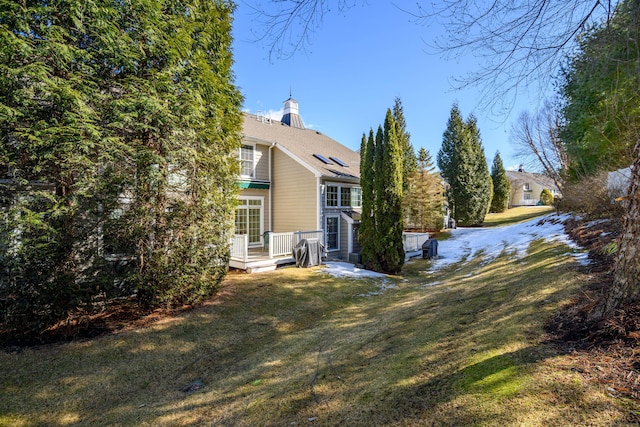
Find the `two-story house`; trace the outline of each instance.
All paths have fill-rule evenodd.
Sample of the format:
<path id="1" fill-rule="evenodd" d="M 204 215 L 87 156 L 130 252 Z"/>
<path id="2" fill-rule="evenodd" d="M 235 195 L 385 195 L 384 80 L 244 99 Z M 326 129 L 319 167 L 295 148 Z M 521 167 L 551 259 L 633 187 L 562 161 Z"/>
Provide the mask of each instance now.
<path id="1" fill-rule="evenodd" d="M 360 185 L 359 154 L 320 132 L 305 127 L 298 113 L 298 103 L 291 97 L 284 103 L 284 114 L 281 121 L 272 120 L 264 115 L 245 114 L 243 126 L 243 141 L 239 155 L 241 167 L 239 202 L 235 218 L 235 235 L 230 266 L 255 271 L 266 268 L 274 268 L 280 257 L 290 257 L 292 245 L 301 238 L 317 238 L 323 241 L 328 258 L 348 260 L 350 252 L 358 252 L 357 233 L 362 198 Z"/>
<path id="2" fill-rule="evenodd" d="M 539 204 L 541 192 L 545 189 L 549 190 L 555 199 L 563 196 L 553 180 L 547 176 L 537 173 L 526 172 L 522 166 L 516 171 L 505 171 L 511 186 L 510 207 L 521 206 L 534 206 Z"/>

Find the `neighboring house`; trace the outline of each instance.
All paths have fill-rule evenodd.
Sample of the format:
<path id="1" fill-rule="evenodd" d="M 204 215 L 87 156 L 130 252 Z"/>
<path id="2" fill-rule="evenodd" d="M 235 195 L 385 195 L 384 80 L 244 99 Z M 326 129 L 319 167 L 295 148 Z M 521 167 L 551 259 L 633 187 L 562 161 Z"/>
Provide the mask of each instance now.
<path id="1" fill-rule="evenodd" d="M 624 197 L 627 195 L 630 182 L 631 178 L 631 167 L 627 167 L 612 172 L 608 172 L 607 177 L 607 190 L 608 194 L 612 201 L 618 198 Z"/>
<path id="2" fill-rule="evenodd" d="M 546 188 L 550 191 L 554 198 L 559 198 L 562 196 L 560 191 L 553 180 L 545 175 L 537 173 L 525 172 L 522 167 L 517 171 L 511 171 L 507 170 L 506 174 L 511 186 L 510 207 L 521 206 L 534 206 L 539 204 L 541 192 Z"/>
<path id="3" fill-rule="evenodd" d="M 235 219 L 235 236 L 245 236 L 249 249 L 266 251 L 269 246 L 277 245 L 282 233 L 302 232 L 297 237 L 315 237 L 321 239 L 329 258 L 348 260 L 350 253 L 359 251 L 357 240 L 362 197 L 360 183 L 359 154 L 318 131 L 305 128 L 298 114 L 298 103 L 291 97 L 284 103 L 284 115 L 281 121 L 272 120 L 264 115 L 244 114 L 243 140 L 239 155 L 241 167 L 239 202 Z M 291 254 L 291 237 L 278 255 Z M 238 266 L 232 257 L 232 266 Z"/>

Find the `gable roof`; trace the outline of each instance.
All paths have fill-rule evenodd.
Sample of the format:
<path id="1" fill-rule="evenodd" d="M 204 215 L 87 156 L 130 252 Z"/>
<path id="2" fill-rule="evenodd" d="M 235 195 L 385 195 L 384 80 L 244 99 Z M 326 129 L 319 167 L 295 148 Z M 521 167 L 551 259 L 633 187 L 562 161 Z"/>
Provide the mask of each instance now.
<path id="1" fill-rule="evenodd" d="M 291 127 L 282 122 L 274 120 L 266 120 L 261 117 L 244 113 L 243 128 L 243 134 L 245 138 L 260 140 L 267 144 L 274 143 L 284 152 L 304 163 L 308 167 L 315 171 L 323 178 L 359 183 L 360 175 L 360 157 L 358 153 L 327 136 L 314 130 Z"/>
<path id="2" fill-rule="evenodd" d="M 553 179 L 545 175 L 537 173 L 514 171 L 506 170 L 506 174 L 509 181 L 535 182 L 540 186 L 549 190 L 559 191 L 559 189 L 553 180 Z"/>

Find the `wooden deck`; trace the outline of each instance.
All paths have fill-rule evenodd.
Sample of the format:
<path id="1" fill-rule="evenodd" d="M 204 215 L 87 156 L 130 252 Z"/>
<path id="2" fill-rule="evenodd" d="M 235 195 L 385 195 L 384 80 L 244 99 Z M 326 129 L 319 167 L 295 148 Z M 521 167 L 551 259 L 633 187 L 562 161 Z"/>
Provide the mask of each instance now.
<path id="1" fill-rule="evenodd" d="M 295 264 L 295 259 L 292 253 L 293 246 L 303 238 L 322 238 L 322 231 L 302 231 L 286 233 L 269 233 L 269 239 L 270 245 L 266 247 L 249 247 L 247 235 L 235 235 L 232 241 L 232 249 L 230 263 L 231 268 L 240 269 L 250 273 L 275 270 L 279 266 Z M 430 238 L 429 233 L 404 233 L 403 238 L 406 259 L 422 256 L 422 251 L 421 245 Z"/>
<path id="2" fill-rule="evenodd" d="M 249 273 L 256 272 L 273 270 L 282 265 L 295 263 L 292 252 L 297 243 L 304 239 L 322 239 L 323 234 L 321 230 L 308 231 L 282 232 L 277 233 L 271 232 L 266 232 L 264 238 L 264 246 L 251 246 L 247 235 L 234 235 L 231 240 L 231 252 L 230 267 L 245 270 Z"/>
<path id="3" fill-rule="evenodd" d="M 292 255 L 287 256 L 285 255 L 270 258 L 269 253 L 261 248 L 254 249 L 249 249 L 246 260 L 239 257 L 232 257 L 230 261 L 230 267 L 238 269 L 244 270 L 248 273 L 252 273 L 275 270 L 277 267 L 291 264 L 295 264 L 295 260 Z"/>

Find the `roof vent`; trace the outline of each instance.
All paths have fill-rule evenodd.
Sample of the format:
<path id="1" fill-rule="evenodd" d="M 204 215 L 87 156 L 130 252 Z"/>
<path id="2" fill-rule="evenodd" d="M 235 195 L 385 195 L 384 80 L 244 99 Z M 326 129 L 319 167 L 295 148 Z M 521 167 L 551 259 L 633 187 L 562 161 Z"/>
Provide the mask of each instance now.
<path id="1" fill-rule="evenodd" d="M 259 110 L 256 113 L 256 120 L 262 123 L 265 123 L 272 124 L 272 120 L 270 115 L 269 113 L 269 117 L 267 117 L 266 112 L 261 112 L 263 111 Z"/>

